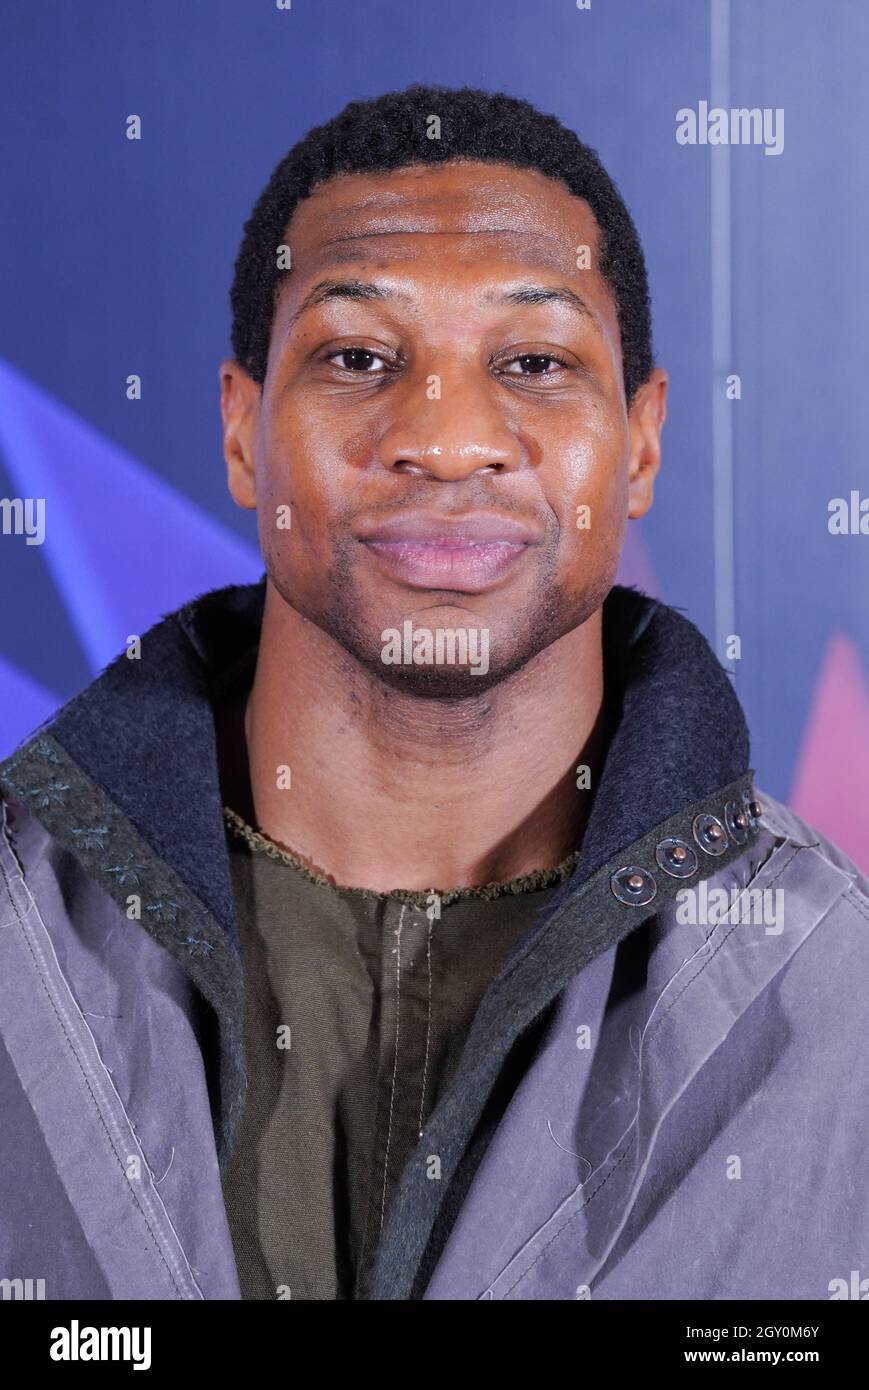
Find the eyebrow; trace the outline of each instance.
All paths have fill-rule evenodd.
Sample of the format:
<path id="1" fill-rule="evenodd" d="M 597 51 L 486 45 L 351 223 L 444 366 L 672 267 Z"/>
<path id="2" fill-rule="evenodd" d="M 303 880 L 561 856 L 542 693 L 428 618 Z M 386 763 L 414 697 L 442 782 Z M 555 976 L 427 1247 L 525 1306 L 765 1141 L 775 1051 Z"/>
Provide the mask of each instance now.
<path id="1" fill-rule="evenodd" d="M 486 296 L 485 302 L 495 302 L 519 304 L 535 304 L 553 302 L 565 305 L 584 317 L 595 319 L 594 315 L 580 295 L 567 286 L 557 287 L 527 285 L 515 289 L 502 296 L 493 294 Z"/>
<path id="2" fill-rule="evenodd" d="M 332 299 L 367 300 L 388 300 L 409 302 L 411 296 L 375 282 L 356 280 L 336 280 L 328 279 L 319 282 L 310 290 L 290 319 L 288 326 L 288 332 L 307 310 Z M 596 321 L 596 317 L 579 294 L 567 286 L 555 287 L 539 285 L 523 285 L 502 294 L 493 291 L 483 297 L 485 303 L 528 305 L 547 303 L 563 304 L 581 316 Z"/>
<path id="3" fill-rule="evenodd" d="M 289 321 L 288 330 L 292 328 L 298 319 L 308 310 L 332 299 L 369 300 L 408 300 L 409 296 L 371 282 L 356 280 L 327 280 L 319 282 L 309 291 Z"/>

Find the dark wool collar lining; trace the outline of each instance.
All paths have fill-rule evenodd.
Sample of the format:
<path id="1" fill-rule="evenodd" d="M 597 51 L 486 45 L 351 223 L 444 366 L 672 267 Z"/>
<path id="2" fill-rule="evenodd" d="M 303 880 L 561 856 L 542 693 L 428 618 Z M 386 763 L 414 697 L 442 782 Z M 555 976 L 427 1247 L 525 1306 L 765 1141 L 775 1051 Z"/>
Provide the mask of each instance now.
<path id="1" fill-rule="evenodd" d="M 676 610 L 630 589 L 615 586 L 604 605 L 605 688 L 619 723 L 606 758 L 585 838 L 578 871 L 584 878 L 663 820 L 735 780 L 748 770 L 750 757 L 749 736 L 744 714 L 729 678 L 700 631 Z"/>

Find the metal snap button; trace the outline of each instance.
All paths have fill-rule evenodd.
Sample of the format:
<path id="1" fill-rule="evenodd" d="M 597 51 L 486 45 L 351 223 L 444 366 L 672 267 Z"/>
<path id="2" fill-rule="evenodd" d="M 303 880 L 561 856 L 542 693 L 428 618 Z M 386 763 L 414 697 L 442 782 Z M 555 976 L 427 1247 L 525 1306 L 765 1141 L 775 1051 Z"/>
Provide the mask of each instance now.
<path id="1" fill-rule="evenodd" d="M 631 905 L 643 905 L 651 901 L 656 895 L 657 885 L 652 874 L 644 868 L 632 866 L 622 868 L 611 876 L 611 889 L 619 901 Z"/>
<path id="2" fill-rule="evenodd" d="M 696 851 L 684 841 L 676 837 L 668 837 L 659 842 L 655 850 L 655 858 L 660 868 L 669 875 L 680 879 L 689 877 L 697 870 L 698 860 Z"/>
<path id="3" fill-rule="evenodd" d="M 742 804 L 734 801 L 728 801 L 725 807 L 724 818 L 727 831 L 734 843 L 741 845 L 747 842 L 750 828 L 750 824 L 748 815 Z"/>
<path id="4" fill-rule="evenodd" d="M 710 814 L 700 814 L 694 818 L 692 829 L 695 841 L 708 855 L 719 856 L 727 850 L 729 842 L 724 826 L 718 818 Z"/>

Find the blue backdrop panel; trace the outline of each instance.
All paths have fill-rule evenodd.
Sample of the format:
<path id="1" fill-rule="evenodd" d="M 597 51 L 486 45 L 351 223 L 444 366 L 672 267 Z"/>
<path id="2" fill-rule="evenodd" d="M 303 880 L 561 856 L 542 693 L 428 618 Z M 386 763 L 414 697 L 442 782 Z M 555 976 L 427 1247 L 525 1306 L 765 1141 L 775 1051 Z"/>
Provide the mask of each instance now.
<path id="1" fill-rule="evenodd" d="M 622 576 L 660 593 L 700 624 L 729 668 L 750 718 L 758 778 L 869 863 L 869 535 L 830 536 L 829 499 L 869 488 L 864 457 L 867 269 L 861 238 L 869 210 L 865 53 L 869 50 L 869 8 L 846 0 L 596 0 L 584 11 L 572 0 L 366 0 L 296 0 L 281 10 L 270 0 L 152 0 L 149 5 L 7 1 L 2 14 L 4 217 L 0 301 L 0 497 L 45 497 L 46 543 L 28 546 L 21 535 L 0 535 L 0 708 L 2 753 L 98 671 L 124 640 L 195 591 L 259 574 L 254 522 L 227 497 L 220 441 L 218 363 L 228 350 L 228 290 L 244 219 L 275 163 L 298 137 L 350 100 L 422 80 L 506 90 L 556 114 L 597 150 L 626 197 L 646 248 L 652 287 L 657 355 L 672 377 L 664 463 L 652 514 L 632 531 Z M 676 140 L 676 112 L 703 102 L 784 112 L 784 149 L 772 157 L 757 145 L 681 145 Z M 142 140 L 124 138 L 129 115 L 142 117 Z M 129 374 L 142 378 L 142 400 L 126 399 Z M 726 401 L 725 381 L 739 376 L 739 400 Z"/>

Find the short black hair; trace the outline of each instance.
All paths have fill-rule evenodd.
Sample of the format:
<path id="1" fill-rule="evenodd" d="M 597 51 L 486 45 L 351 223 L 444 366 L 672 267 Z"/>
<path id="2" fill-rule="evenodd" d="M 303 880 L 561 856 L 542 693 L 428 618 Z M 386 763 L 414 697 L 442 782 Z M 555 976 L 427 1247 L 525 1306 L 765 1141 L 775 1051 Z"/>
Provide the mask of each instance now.
<path id="1" fill-rule="evenodd" d="M 260 386 L 264 383 L 276 292 L 285 271 L 277 266 L 277 248 L 283 243 L 294 208 L 319 184 L 338 174 L 386 171 L 418 164 L 473 160 L 531 169 L 558 180 L 590 206 L 600 231 L 598 270 L 615 297 L 621 340 L 625 394 L 628 405 L 653 368 L 651 313 L 645 259 L 635 225 L 618 190 L 595 152 L 554 116 L 543 114 L 525 100 L 484 90 L 414 84 L 402 91 L 348 104 L 334 119 L 312 129 L 277 165 L 245 225 L 230 295 L 232 318 L 231 341 L 235 359 Z M 440 118 L 440 138 L 427 138 L 432 115 Z"/>

